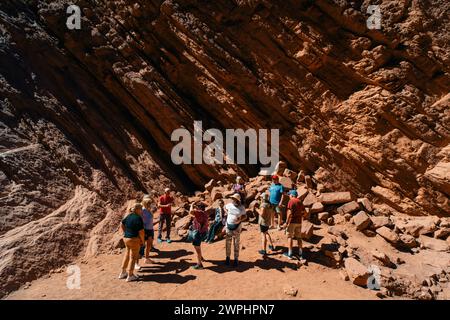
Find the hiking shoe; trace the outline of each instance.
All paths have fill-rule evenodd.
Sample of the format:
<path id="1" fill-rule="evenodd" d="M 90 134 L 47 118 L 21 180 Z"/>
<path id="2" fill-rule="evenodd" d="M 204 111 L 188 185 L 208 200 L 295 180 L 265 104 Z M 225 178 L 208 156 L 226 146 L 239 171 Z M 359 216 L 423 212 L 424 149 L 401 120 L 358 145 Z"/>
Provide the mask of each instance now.
<path id="1" fill-rule="evenodd" d="M 192 269 L 198 270 L 203 269 L 203 265 L 195 264 L 197 265 L 192 266 Z"/>
<path id="2" fill-rule="evenodd" d="M 266 255 L 266 251 L 264 250 L 259 250 L 258 253 L 262 255 Z"/>
<path id="3" fill-rule="evenodd" d="M 238 266 L 238 259 L 235 259 L 233 263 L 233 266 L 236 267 Z"/>
<path id="4" fill-rule="evenodd" d="M 160 243 L 162 243 L 163 242 L 161 238 L 158 238 L 157 242 Z"/>
<path id="5" fill-rule="evenodd" d="M 230 263 L 230 258 L 228 257 L 226 257 L 225 265 L 228 265 L 229 267 Z"/>
<path id="6" fill-rule="evenodd" d="M 139 280 L 139 277 L 135 275 L 132 275 L 128 276 L 126 281 L 129 282 L 131 282 Z"/>
<path id="7" fill-rule="evenodd" d="M 121 272 L 118 277 L 118 279 L 126 279 L 128 277 L 128 273 L 126 272 Z"/>
<path id="8" fill-rule="evenodd" d="M 292 254 L 290 254 L 287 252 L 283 253 L 283 255 L 289 259 L 292 259 Z"/>
<path id="9" fill-rule="evenodd" d="M 274 251 L 275 250 L 274 246 L 270 245 L 268 246 L 269 250 Z"/>
<path id="10" fill-rule="evenodd" d="M 166 242 L 169 244 L 172 242 L 171 239 L 167 239 Z"/>

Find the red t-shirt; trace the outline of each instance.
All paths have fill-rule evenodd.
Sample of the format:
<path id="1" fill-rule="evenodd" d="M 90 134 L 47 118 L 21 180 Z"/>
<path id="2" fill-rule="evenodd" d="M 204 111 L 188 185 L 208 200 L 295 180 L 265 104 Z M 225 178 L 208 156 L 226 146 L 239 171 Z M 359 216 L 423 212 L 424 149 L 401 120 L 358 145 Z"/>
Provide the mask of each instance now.
<path id="1" fill-rule="evenodd" d="M 173 204 L 173 198 L 170 196 L 162 195 L 159 200 L 161 205 Z M 160 212 L 163 214 L 171 214 L 171 207 L 166 207 L 168 208 L 160 208 Z"/>
<path id="2" fill-rule="evenodd" d="M 208 215 L 205 211 L 201 210 L 195 210 L 194 209 L 193 214 L 195 217 L 193 221 L 193 225 L 195 230 L 197 230 L 201 233 L 205 233 L 208 232 Z"/>
<path id="3" fill-rule="evenodd" d="M 302 218 L 305 212 L 305 209 L 301 201 L 297 198 L 294 198 L 289 200 L 287 208 L 289 210 L 290 208 L 292 216 L 290 223 L 294 223 L 301 224 L 302 222 Z"/>

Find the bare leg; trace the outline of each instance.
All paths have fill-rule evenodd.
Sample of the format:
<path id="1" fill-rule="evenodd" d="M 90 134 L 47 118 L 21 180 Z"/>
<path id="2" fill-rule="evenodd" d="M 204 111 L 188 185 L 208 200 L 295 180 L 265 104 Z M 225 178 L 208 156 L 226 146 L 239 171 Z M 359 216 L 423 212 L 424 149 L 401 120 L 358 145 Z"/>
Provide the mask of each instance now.
<path id="1" fill-rule="evenodd" d="M 201 247 L 199 246 L 194 246 L 195 250 L 197 254 L 197 259 L 199 267 L 200 266 L 202 266 L 202 256 Z"/>
<path id="2" fill-rule="evenodd" d="M 262 250 L 266 251 L 267 240 L 266 235 L 265 233 L 261 233 L 261 240 L 262 246 Z"/>
<path id="3" fill-rule="evenodd" d="M 271 246 L 273 247 L 271 248 L 275 248 L 274 244 L 273 243 L 272 239 L 269 233 L 270 232 L 266 232 L 268 238 Z"/>

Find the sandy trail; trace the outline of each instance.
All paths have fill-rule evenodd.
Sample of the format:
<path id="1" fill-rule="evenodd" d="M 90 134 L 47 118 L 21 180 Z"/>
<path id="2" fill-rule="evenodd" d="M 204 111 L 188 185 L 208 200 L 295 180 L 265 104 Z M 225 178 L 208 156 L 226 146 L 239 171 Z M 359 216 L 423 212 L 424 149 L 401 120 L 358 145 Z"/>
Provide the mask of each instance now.
<path id="1" fill-rule="evenodd" d="M 6 299 L 145 299 L 149 300 L 162 299 L 307 299 L 378 299 L 373 291 L 358 287 L 340 277 L 339 270 L 330 268 L 313 261 L 306 266 L 297 267 L 296 262 L 283 257 L 282 250 L 269 255 L 264 259 L 258 253 L 260 238 L 257 225 L 246 224 L 241 239 L 241 262 L 238 268 L 224 266 L 225 244 L 223 240 L 210 244 L 201 244 L 207 261 L 204 270 L 195 270 L 191 268 L 195 263 L 194 249 L 191 244 L 177 241 L 159 244 L 160 254 L 152 253 L 156 264 L 146 266 L 140 273 L 141 280 L 131 284 L 117 278 L 123 256 L 117 254 L 101 255 L 86 262 L 77 262 L 81 269 L 81 289 L 67 289 L 66 283 L 68 274 L 64 272 L 54 273 L 47 277 L 36 280 L 27 289 L 23 288 L 9 295 Z M 276 246 L 285 246 L 285 237 L 282 231 L 270 230 Z M 284 293 L 285 289 L 291 287 L 298 290 L 298 294 L 294 297 Z"/>

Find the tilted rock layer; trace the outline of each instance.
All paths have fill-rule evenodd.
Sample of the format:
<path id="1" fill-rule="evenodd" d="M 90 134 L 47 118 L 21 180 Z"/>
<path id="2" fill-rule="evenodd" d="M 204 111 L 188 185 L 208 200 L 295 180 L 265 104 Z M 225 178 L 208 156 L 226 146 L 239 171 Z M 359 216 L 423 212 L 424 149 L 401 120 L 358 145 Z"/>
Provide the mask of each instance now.
<path id="1" fill-rule="evenodd" d="M 292 168 L 302 169 L 331 190 L 349 190 L 356 196 L 366 195 L 375 202 L 384 202 L 394 210 L 412 215 L 450 215 L 450 177 L 450 43 L 449 2 L 445 0 L 381 0 L 382 30 L 369 30 L 366 25 L 368 1 L 325 0 L 295 1 L 240 0 L 228 1 L 160 0 L 83 0 L 74 2 L 82 8 L 81 30 L 68 30 L 66 8 L 75 1 L 4 0 L 0 5 L 0 277 L 9 279 L 0 288 L 0 295 L 15 289 L 24 282 L 44 274 L 49 267 L 63 264 L 82 251 L 93 229 L 94 235 L 115 231 L 112 223 L 127 199 L 171 185 L 185 191 L 192 191 L 213 177 L 223 177 L 226 167 L 201 165 L 173 166 L 169 155 L 174 144 L 170 139 L 173 130 L 182 126 L 192 131 L 193 120 L 203 120 L 203 128 L 280 129 L 280 156 Z M 258 168 L 242 165 L 236 172 L 252 175 Z"/>

